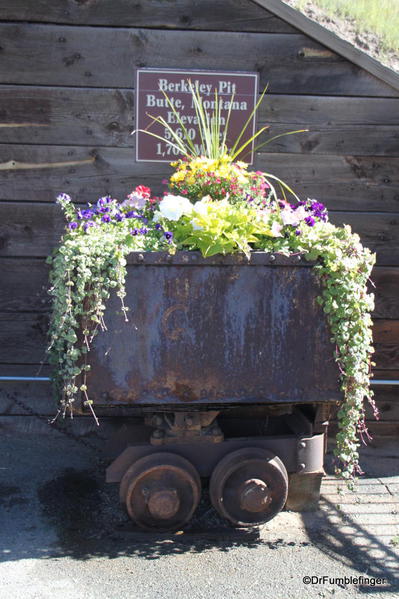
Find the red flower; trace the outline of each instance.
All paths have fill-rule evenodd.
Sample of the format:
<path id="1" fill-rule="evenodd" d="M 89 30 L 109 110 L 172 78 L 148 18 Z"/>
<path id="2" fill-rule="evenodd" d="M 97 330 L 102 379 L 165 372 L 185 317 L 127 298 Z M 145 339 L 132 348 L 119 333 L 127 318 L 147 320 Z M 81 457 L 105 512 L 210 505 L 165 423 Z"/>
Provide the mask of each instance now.
<path id="1" fill-rule="evenodd" d="M 151 192 L 150 188 L 147 187 L 142 185 L 140 185 L 136 187 L 135 191 L 140 194 L 144 197 L 149 198 L 151 194 Z"/>

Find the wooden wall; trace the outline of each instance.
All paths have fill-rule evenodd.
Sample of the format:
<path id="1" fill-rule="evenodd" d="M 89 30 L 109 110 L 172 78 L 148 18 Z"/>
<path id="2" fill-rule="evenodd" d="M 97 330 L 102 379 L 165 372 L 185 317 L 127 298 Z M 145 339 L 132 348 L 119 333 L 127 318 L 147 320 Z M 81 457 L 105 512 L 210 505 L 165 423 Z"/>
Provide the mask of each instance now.
<path id="1" fill-rule="evenodd" d="M 373 278 L 378 290 L 375 315 L 376 377 L 399 378 L 399 179 L 399 91 L 319 44 L 249 0 L 169 0 L 78 0 L 2 0 L 0 8 L 0 178 L 0 375 L 34 375 L 45 355 L 48 302 L 45 290 L 47 282 L 46 256 L 57 243 L 63 227 L 61 215 L 53 200 L 60 191 L 70 193 L 77 202 L 93 201 L 106 192 L 122 199 L 136 183 L 148 184 L 160 192 L 160 181 L 171 172 L 167 165 L 134 162 L 134 138 L 129 134 L 134 127 L 135 75 L 136 67 L 169 67 L 259 71 L 262 85 L 269 81 L 270 92 L 260 111 L 260 123 L 270 123 L 270 135 L 297 128 L 309 128 L 309 133 L 280 139 L 256 157 L 256 167 L 280 175 L 301 194 L 319 199 L 328 205 L 333 223 L 350 223 L 369 247 L 377 251 L 377 264 Z M 48 384 L 3 384 L 0 390 L 0 419 L 27 412 L 14 400 L 16 396 L 40 413 L 54 413 Z M 399 404 L 394 386 L 377 392 L 382 418 L 372 429 L 382 434 L 399 433 Z"/>

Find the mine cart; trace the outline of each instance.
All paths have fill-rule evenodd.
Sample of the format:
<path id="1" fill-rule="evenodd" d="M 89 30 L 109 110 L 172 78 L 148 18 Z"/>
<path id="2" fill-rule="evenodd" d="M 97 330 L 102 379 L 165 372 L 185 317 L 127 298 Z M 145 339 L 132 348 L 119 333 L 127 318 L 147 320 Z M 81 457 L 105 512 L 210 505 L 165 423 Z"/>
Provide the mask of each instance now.
<path id="1" fill-rule="evenodd" d="M 213 507 L 234 526 L 255 526 L 270 520 L 284 507 L 296 510 L 309 509 L 317 503 L 323 471 L 325 436 L 329 407 L 342 399 L 337 366 L 325 316 L 317 301 L 320 290 L 312 265 L 299 255 L 288 257 L 253 251 L 249 261 L 244 255 L 218 256 L 204 259 L 198 252 L 177 252 L 174 256 L 163 253 L 131 253 L 128 259 L 127 302 L 130 308 L 128 324 L 124 319 L 118 297 L 112 298 L 107 309 L 107 331 L 96 336 L 93 349 L 88 384 L 95 409 L 137 417 L 142 426 L 130 428 L 125 424 L 118 435 L 124 448 L 107 469 L 107 482 L 120 484 L 120 497 L 132 519 L 143 528 L 165 530 L 180 528 L 190 520 L 201 498 L 201 479 L 209 480 L 209 492 Z"/>

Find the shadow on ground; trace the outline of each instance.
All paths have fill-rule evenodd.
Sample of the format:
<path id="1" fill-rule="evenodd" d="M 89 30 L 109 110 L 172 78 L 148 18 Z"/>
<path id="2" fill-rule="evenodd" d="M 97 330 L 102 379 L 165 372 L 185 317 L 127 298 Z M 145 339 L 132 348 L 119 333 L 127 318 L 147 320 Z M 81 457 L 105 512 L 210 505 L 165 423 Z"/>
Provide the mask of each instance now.
<path id="1" fill-rule="evenodd" d="M 302 519 L 310 542 L 322 552 L 326 554 L 335 561 L 345 565 L 356 571 L 358 576 L 386 580 L 386 585 L 382 586 L 359 585 L 359 591 L 365 594 L 399 591 L 399 569 L 398 554 L 394 551 L 394 547 L 383 541 L 373 534 L 348 514 L 343 514 L 339 507 L 323 496 L 320 503 L 320 509 L 313 513 L 305 512 L 301 514 Z M 376 508 L 375 521 L 378 525 L 378 508 Z M 339 520 L 343 524 L 336 524 Z M 325 572 L 330 576 L 334 574 Z"/>
<path id="2" fill-rule="evenodd" d="M 0 488 L 0 507 L 3 517 L 0 561 L 13 561 L 31 558 L 51 559 L 66 557 L 82 561 L 100 557 L 114 559 L 122 556 L 139 557 L 149 560 L 156 560 L 164 556 L 211 551 L 228 552 L 240 547 L 255 549 L 263 546 L 268 551 L 296 548 L 306 552 L 306 547 L 315 547 L 334 561 L 345 565 L 359 575 L 388 579 L 385 587 L 360 587 L 359 591 L 366 593 L 393 593 L 399 572 L 396 549 L 371 533 L 352 516 L 344 514 L 345 525 L 351 527 L 352 533 L 345 532 L 345 526 L 336 522 L 344 516 L 336 504 L 324 498 L 318 511 L 301 514 L 303 524 L 298 527 L 300 520 L 281 517 L 283 522 L 297 522 L 297 528 L 290 530 L 283 527 L 280 534 L 277 525 L 270 534 L 269 529 L 247 531 L 233 529 L 220 519 L 211 506 L 206 491 L 191 523 L 182 532 L 161 534 L 145 533 L 136 528 L 120 506 L 117 485 L 107 485 L 104 481 L 104 461 L 94 459 L 80 450 L 74 458 L 74 468 L 58 467 L 57 451 L 52 458 L 44 443 L 37 468 L 32 467 L 30 480 L 26 477 L 27 466 L 22 465 L 12 478 L 12 468 L 3 468 L 10 473 L 9 478 Z M 70 463 L 73 457 L 67 452 L 61 461 Z M 57 462 L 50 468 L 51 458 Z M 25 452 L 26 461 L 31 457 Z M 24 487 L 25 479 L 29 484 Z M 12 454 L 9 459 L 14 462 Z"/>
<path id="3" fill-rule="evenodd" d="M 285 543 L 282 538 L 272 542 L 262 540 L 259 529 L 250 531 L 231 528 L 216 513 L 210 503 L 206 490 L 202 494 L 201 502 L 191 522 L 184 530 L 173 533 L 155 533 L 142 531 L 134 525 L 119 504 L 118 489 L 116 485 L 107 486 L 99 480 L 94 472 L 69 469 L 56 479 L 48 482 L 40 488 L 38 493 L 43 514 L 57 533 L 59 547 L 63 555 L 67 554 L 76 559 L 84 560 L 100 556 L 106 556 L 112 559 L 124 555 L 134 555 L 153 560 L 165 555 L 212 550 L 228 551 L 237 546 L 256 547 L 263 544 L 271 550 L 281 546 Z M 291 546 L 298 544 L 294 541 L 287 544 Z M 302 542 L 297 545 L 308 545 Z"/>

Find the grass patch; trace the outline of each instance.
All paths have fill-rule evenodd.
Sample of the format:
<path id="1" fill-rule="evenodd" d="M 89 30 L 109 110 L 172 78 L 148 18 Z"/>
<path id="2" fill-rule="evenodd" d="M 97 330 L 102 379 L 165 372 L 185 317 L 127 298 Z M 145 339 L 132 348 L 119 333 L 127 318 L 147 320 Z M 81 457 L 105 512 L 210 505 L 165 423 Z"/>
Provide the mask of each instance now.
<path id="1" fill-rule="evenodd" d="M 381 40 L 383 50 L 388 51 L 399 52 L 399 0 L 311 0 L 318 6 L 326 11 L 329 15 L 336 15 L 342 18 L 347 18 L 354 19 L 359 33 L 364 32 L 370 32 L 376 34 Z M 298 0 L 297 6 L 301 11 L 307 4 L 306 0 Z"/>

